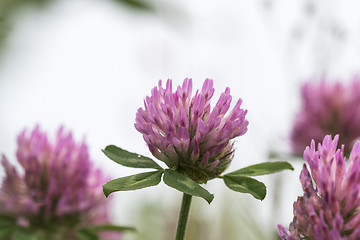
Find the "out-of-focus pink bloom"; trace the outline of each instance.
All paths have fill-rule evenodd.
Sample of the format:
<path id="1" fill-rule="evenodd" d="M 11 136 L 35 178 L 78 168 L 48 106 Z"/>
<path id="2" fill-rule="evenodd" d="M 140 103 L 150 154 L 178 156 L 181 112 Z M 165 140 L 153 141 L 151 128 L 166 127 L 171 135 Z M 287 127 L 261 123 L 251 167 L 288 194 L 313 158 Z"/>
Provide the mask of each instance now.
<path id="1" fill-rule="evenodd" d="M 166 163 L 168 167 L 173 168 L 196 181 L 201 183 L 206 181 L 215 177 L 224 171 L 232 160 L 234 150 L 233 145 L 230 140 L 238 136 L 245 134 L 247 130 L 248 122 L 245 118 L 247 111 L 240 108 L 243 100 L 239 99 L 234 108 L 227 114 L 232 99 L 229 87 L 222 93 L 216 105 L 211 109 L 210 104 L 210 100 L 214 93 L 213 80 L 206 79 L 201 90 L 197 90 L 194 96 L 192 96 L 192 79 L 185 79 L 182 86 L 178 86 L 175 92 L 173 92 L 171 79 L 166 82 L 166 89 L 162 87 L 161 81 L 159 81 L 158 87 L 153 88 L 151 96 L 144 101 L 145 109 L 139 107 L 136 117 L 135 128 L 141 133 L 151 152 L 158 159 Z"/>
<path id="2" fill-rule="evenodd" d="M 346 85 L 338 82 L 327 82 L 324 80 L 318 83 L 305 83 L 302 87 L 301 91 L 302 97 L 302 105 L 300 111 L 297 113 L 291 135 L 292 152 L 297 155 L 302 155 L 303 151 L 312 138 L 318 143 L 322 140 L 324 136 L 328 134 L 333 135 L 340 134 L 340 143 L 345 144 L 344 152 L 347 157 L 356 139 L 360 137 L 360 79 L 356 77 L 352 82 Z"/>
<path id="3" fill-rule="evenodd" d="M 329 135 L 324 138 L 322 145 L 320 143 L 316 151 L 314 139 L 311 143 L 311 146 L 306 148 L 304 154 L 304 158 L 311 170 L 311 175 L 306 165 L 304 164 L 300 177 L 304 193 L 294 204 L 294 216 L 289 231 L 279 224 L 279 236 L 284 240 L 301 240 L 305 239 L 318 240 L 356 240 L 360 239 L 360 147 L 360 141 L 356 142 L 351 152 L 347 166 L 344 154 L 344 146 L 342 145 L 341 149 L 337 149 L 339 135 L 335 136 L 333 141 Z"/>
<path id="4" fill-rule="evenodd" d="M 60 128 L 54 142 L 49 142 L 47 136 L 36 127 L 29 135 L 25 130 L 18 137 L 17 159 L 23 169 L 23 173 L 19 173 L 9 162 L 4 155 L 2 161 L 6 174 L 0 190 L 0 215 L 12 216 L 24 225 L 37 228 L 48 227 L 58 229 L 68 229 L 70 232 L 75 229 L 92 225 L 109 223 L 107 202 L 102 192 L 102 186 L 106 181 L 100 170 L 95 168 L 89 158 L 87 147 L 84 143 L 77 144 L 70 133 L 66 133 Z"/>

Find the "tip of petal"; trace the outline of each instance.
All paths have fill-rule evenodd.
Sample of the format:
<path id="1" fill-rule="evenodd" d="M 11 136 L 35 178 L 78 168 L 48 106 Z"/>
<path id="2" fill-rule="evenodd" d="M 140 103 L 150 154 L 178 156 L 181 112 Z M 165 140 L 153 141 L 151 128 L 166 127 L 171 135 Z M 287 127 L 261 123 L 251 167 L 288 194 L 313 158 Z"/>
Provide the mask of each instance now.
<path id="1" fill-rule="evenodd" d="M 284 227 L 281 225 L 279 224 L 277 225 L 278 229 L 278 233 L 279 237 L 283 240 L 287 240 L 289 236 L 290 237 L 291 236 L 289 230 L 288 230 Z"/>
<path id="2" fill-rule="evenodd" d="M 353 163 L 352 162 L 360 161 L 360 142 L 358 139 L 354 145 L 350 154 L 349 161 L 349 162 Z M 357 165 L 356 163 L 355 165 Z"/>

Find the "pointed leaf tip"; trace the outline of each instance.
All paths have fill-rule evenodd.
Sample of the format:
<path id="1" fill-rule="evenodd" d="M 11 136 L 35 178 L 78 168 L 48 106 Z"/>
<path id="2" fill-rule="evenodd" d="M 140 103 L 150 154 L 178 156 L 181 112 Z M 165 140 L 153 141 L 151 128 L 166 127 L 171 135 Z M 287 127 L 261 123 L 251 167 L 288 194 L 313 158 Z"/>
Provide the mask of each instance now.
<path id="1" fill-rule="evenodd" d="M 211 203 L 214 197 L 214 195 L 209 193 L 209 192 L 197 183 L 191 179 L 184 175 L 178 172 L 171 169 L 165 169 L 164 174 L 163 181 L 164 179 L 165 184 L 178 190 L 184 193 L 195 196 L 201 197 L 206 200 L 209 204 Z"/>
<path id="2" fill-rule="evenodd" d="M 152 159 L 142 155 L 135 153 L 130 152 L 113 145 L 109 145 L 109 146 L 102 150 L 106 156 L 115 162 L 122 165 L 127 167 L 138 168 L 152 168 L 162 170 L 162 168 L 153 160 Z"/>
<path id="3" fill-rule="evenodd" d="M 99 240 L 99 239 L 98 235 L 94 232 L 88 229 L 81 229 L 77 231 L 77 235 L 79 239 L 84 240 Z"/>
<path id="4" fill-rule="evenodd" d="M 133 175 L 116 179 L 110 181 L 103 185 L 103 191 L 105 196 L 107 197 L 112 193 L 118 191 L 124 191 L 135 190 L 152 186 L 154 186 L 160 183 L 162 174 L 163 174 L 163 171 L 154 171 L 152 172 L 147 172 Z"/>
<path id="5" fill-rule="evenodd" d="M 275 162 L 266 162 L 249 166 L 227 174 L 225 175 L 229 176 L 255 176 L 271 174 L 279 172 L 285 170 L 294 170 L 294 169 L 290 163 L 286 162 L 277 161 Z"/>
<path id="6" fill-rule="evenodd" d="M 261 182 L 249 177 L 243 176 L 233 176 L 225 175 L 223 178 L 224 181 L 226 186 L 232 190 L 235 191 L 243 193 L 247 193 L 251 194 L 254 198 L 261 200 L 265 199 L 266 193 L 266 186 Z"/>

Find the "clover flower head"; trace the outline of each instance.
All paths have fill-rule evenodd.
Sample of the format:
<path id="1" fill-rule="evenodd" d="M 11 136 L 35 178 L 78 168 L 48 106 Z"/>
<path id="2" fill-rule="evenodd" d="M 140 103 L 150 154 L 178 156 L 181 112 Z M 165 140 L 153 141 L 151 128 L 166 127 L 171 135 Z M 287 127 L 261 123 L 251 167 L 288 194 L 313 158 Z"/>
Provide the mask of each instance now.
<path id="1" fill-rule="evenodd" d="M 102 193 L 101 186 L 106 180 L 100 170 L 95 168 L 89 158 L 87 147 L 85 143 L 77 144 L 70 133 L 65 133 L 62 127 L 60 128 L 54 142 L 50 142 L 45 134 L 36 127 L 29 135 L 27 131 L 23 131 L 18 137 L 17 159 L 23 169 L 23 174 L 18 172 L 15 167 L 11 165 L 5 156 L 2 156 L 2 164 L 5 169 L 5 176 L 0 191 L 0 215 L 5 215 L 13 217 L 31 227 L 45 227 L 55 226 L 70 229 L 96 224 L 102 224 L 109 223 L 106 200 Z"/>
<path id="2" fill-rule="evenodd" d="M 347 84 L 336 82 L 328 82 L 324 79 L 317 83 L 306 82 L 301 88 L 302 104 L 300 111 L 297 113 L 293 127 L 290 135 L 293 154 L 301 155 L 303 151 L 312 138 L 317 142 L 322 141 L 323 137 L 328 134 L 333 135 L 339 134 L 342 142 L 345 146 L 344 153 L 348 156 L 354 143 L 360 136 L 360 78 L 354 77 L 353 81 Z"/>
<path id="3" fill-rule="evenodd" d="M 192 80 L 187 78 L 183 82 L 182 86 L 178 86 L 175 92 L 173 92 L 172 85 L 172 81 L 168 80 L 164 89 L 160 80 L 158 86 L 153 88 L 150 96 L 146 97 L 144 104 L 144 109 L 139 107 L 136 117 L 135 128 L 141 133 L 151 152 L 155 157 L 167 164 L 168 167 L 175 169 L 197 182 L 202 183 L 219 175 L 227 168 L 233 157 L 233 144 L 230 140 L 238 136 L 245 134 L 247 130 L 248 122 L 245 118 L 247 111 L 240 108 L 242 101 L 240 98 L 232 110 L 228 112 L 232 100 L 229 87 L 223 92 L 215 106 L 211 110 L 210 101 L 214 93 L 213 80 L 206 79 L 201 90 L 197 90 L 194 96 L 192 96 Z"/>
<path id="4" fill-rule="evenodd" d="M 337 146 L 339 138 L 337 134 L 332 141 L 330 134 L 318 146 L 316 151 L 314 139 L 309 147 L 307 147 L 304 153 L 304 158 L 310 168 L 311 174 L 304 163 L 303 169 L 300 175 L 300 179 L 304 193 L 293 205 L 294 211 L 294 218 L 288 230 L 278 224 L 280 238 L 284 240 L 301 240 L 305 239 L 318 240 L 328 239 L 331 240 L 353 240 L 360 239 L 360 145 L 360 141 L 356 142 L 351 152 L 347 166 L 346 159 L 344 156 L 344 144 L 338 150 Z"/>

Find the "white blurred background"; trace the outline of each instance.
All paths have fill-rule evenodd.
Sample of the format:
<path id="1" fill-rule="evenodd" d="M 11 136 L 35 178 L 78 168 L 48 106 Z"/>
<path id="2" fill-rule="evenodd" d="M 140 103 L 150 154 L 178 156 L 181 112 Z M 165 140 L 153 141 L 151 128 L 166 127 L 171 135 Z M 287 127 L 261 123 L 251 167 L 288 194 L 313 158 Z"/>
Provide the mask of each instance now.
<path id="1" fill-rule="evenodd" d="M 212 78 L 216 89 L 212 103 L 214 104 L 225 87 L 229 86 L 235 103 L 238 98 L 243 98 L 243 107 L 248 109 L 249 131 L 236 141 L 236 154 L 229 171 L 252 164 L 267 161 L 270 151 L 289 152 L 288 135 L 296 111 L 300 103 L 299 87 L 302 82 L 312 77 L 324 75 L 345 80 L 359 72 L 360 62 L 360 2 L 336 0 L 261 0 L 249 1 L 191 0 L 175 1 L 165 0 L 148 2 L 153 10 L 137 10 L 110 0 L 54 0 L 41 7 L 29 4 L 19 7 L 9 18 L 10 25 L 0 25 L 6 34 L 0 52 L 0 151 L 15 163 L 16 137 L 24 128 L 31 129 L 37 124 L 52 137 L 61 124 L 72 131 L 78 141 L 84 140 L 88 143 L 91 156 L 98 166 L 113 178 L 133 174 L 139 171 L 117 165 L 103 155 L 100 149 L 111 143 L 131 151 L 150 156 L 142 137 L 133 126 L 137 109 L 143 106 L 143 100 L 160 80 L 173 79 L 173 85 L 177 86 L 187 77 L 193 78 L 195 88 L 200 88 L 205 78 Z M 192 209 L 194 215 L 201 208 L 202 220 L 209 223 L 214 233 L 206 239 L 217 239 L 224 234 L 217 226 L 225 203 L 231 203 L 230 210 L 237 214 L 250 210 L 257 226 L 265 235 L 276 231 L 276 223 L 288 225 L 292 218 L 292 203 L 301 192 L 298 177 L 302 162 L 295 162 L 296 171 L 280 173 L 278 177 L 260 177 L 268 187 L 268 197 L 260 202 L 247 195 L 231 192 L 219 181 L 213 180 L 206 187 L 216 196 L 214 201 L 209 207 L 202 199 L 196 199 Z M 133 192 L 120 192 L 115 194 L 114 215 L 116 223 L 135 226 L 137 206 L 145 202 L 159 203 L 173 210 L 175 219 L 181 199 L 181 194 L 161 184 L 155 187 Z M 241 234 L 227 239 L 262 239 Z M 281 200 L 274 196 L 274 191 L 279 191 Z M 239 219 L 234 228 L 244 225 Z M 5 175 L 0 167 L 0 177 Z"/>

